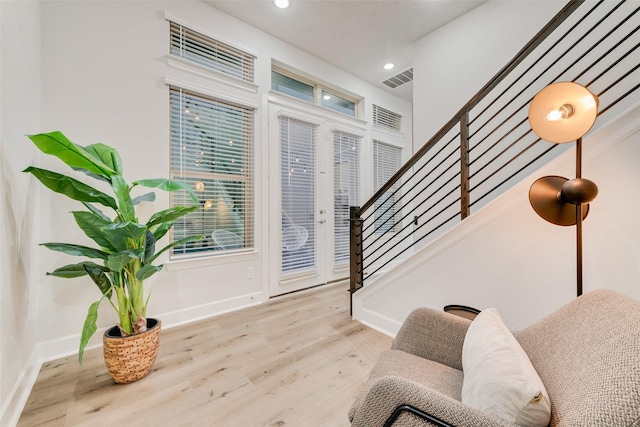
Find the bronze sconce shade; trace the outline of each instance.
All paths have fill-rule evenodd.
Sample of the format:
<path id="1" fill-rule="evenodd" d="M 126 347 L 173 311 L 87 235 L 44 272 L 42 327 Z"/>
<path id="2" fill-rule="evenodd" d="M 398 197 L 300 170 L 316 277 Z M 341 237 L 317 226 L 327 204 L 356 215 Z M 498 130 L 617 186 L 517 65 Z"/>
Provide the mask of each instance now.
<path id="1" fill-rule="evenodd" d="M 598 193 L 598 188 L 593 181 L 582 178 L 582 138 L 592 127 L 597 116 L 598 98 L 586 88 L 573 82 L 559 82 L 548 86 L 539 92 L 532 100 L 529 110 L 529 122 L 533 131 L 542 139 L 555 143 L 565 143 L 576 139 L 576 178 L 570 179 L 558 176 L 548 176 L 540 178 L 533 183 L 529 191 L 529 200 L 536 213 L 547 221 L 557 225 L 566 226 L 576 225 L 577 269 L 577 296 L 582 295 L 582 223 L 589 211 L 589 203 L 594 200 Z"/>
<path id="2" fill-rule="evenodd" d="M 575 205 L 562 200 L 562 190 L 563 186 L 573 180 L 558 176 L 545 176 L 535 181 L 530 188 L 529 193 L 529 197 L 532 207 L 538 215 L 547 221 L 559 226 L 569 226 L 576 225 L 576 212 Z M 582 220 L 587 217 L 589 209 L 588 203 L 582 210 Z"/>

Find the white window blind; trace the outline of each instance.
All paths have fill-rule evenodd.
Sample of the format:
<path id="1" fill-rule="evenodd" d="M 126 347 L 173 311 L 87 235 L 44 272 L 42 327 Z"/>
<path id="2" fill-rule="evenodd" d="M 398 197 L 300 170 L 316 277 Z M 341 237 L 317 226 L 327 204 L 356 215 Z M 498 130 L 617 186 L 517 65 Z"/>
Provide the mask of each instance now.
<path id="1" fill-rule="evenodd" d="M 374 162 L 374 190 L 377 191 L 397 172 L 401 165 L 401 148 L 374 140 L 373 145 L 374 154 L 373 158 Z M 396 231 L 398 217 L 401 207 L 395 202 L 399 199 L 400 194 L 396 192 L 399 184 L 396 183 L 379 199 L 375 202 L 374 207 L 375 211 L 374 218 L 374 229 L 377 234 Z"/>
<path id="2" fill-rule="evenodd" d="M 359 202 L 358 192 L 359 184 L 359 138 L 355 136 L 337 130 L 334 134 L 334 254 L 336 265 L 348 263 L 349 259 L 349 246 L 350 206 L 357 206 Z"/>
<path id="3" fill-rule="evenodd" d="M 170 53 L 176 56 L 199 64 L 206 67 L 243 80 L 249 82 L 254 82 L 254 65 L 255 57 L 253 55 L 204 35 L 174 22 L 170 22 Z"/>
<path id="4" fill-rule="evenodd" d="M 252 248 L 254 244 L 253 148 L 254 144 L 254 110 L 177 88 L 170 87 L 171 123 L 171 174 L 173 179 L 191 185 L 198 197 L 198 209 L 177 221 L 173 227 L 172 239 L 176 240 L 193 235 L 204 235 L 203 240 L 175 247 L 171 255 L 199 255 L 220 251 Z M 193 202 L 185 192 L 174 192 L 172 196 L 172 206 L 192 206 Z"/>
<path id="5" fill-rule="evenodd" d="M 315 198 L 316 194 L 315 177 L 316 125 L 307 123 L 287 117 L 281 117 L 280 122 L 281 156 L 281 164 L 282 260 L 281 270 L 283 274 L 291 274 L 314 270 L 316 266 L 316 219 Z"/>
<path id="6" fill-rule="evenodd" d="M 378 125 L 399 131 L 401 124 L 401 116 L 398 114 L 374 104 L 373 107 L 373 124 Z"/>

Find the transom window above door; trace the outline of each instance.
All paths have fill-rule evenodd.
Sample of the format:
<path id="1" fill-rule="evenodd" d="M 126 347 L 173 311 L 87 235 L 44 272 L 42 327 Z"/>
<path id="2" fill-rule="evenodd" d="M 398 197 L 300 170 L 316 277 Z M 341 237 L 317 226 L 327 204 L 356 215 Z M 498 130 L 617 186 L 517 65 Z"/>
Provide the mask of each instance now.
<path id="1" fill-rule="evenodd" d="M 348 95 L 336 89 L 325 87 L 315 81 L 302 77 L 278 67 L 273 67 L 271 75 L 271 89 L 278 92 L 303 100 L 346 115 L 354 117 L 358 117 L 359 111 L 358 112 L 359 101 L 356 97 Z"/>

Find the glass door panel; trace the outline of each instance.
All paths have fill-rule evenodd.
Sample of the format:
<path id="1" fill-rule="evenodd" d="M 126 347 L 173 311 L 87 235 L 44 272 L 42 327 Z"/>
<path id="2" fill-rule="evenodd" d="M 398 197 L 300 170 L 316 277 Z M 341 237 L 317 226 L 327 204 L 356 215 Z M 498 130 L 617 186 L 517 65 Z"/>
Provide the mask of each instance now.
<path id="1" fill-rule="evenodd" d="M 315 161 L 316 125 L 284 117 L 280 119 L 281 162 L 281 272 L 283 277 L 317 271 L 316 232 L 316 172 Z"/>
<path id="2" fill-rule="evenodd" d="M 349 220 L 350 216 L 349 207 L 358 205 L 358 178 L 359 174 L 358 167 L 358 137 L 337 130 L 334 134 L 333 166 L 334 170 L 334 250 L 333 256 L 334 260 L 334 268 L 347 267 L 349 260 Z"/>

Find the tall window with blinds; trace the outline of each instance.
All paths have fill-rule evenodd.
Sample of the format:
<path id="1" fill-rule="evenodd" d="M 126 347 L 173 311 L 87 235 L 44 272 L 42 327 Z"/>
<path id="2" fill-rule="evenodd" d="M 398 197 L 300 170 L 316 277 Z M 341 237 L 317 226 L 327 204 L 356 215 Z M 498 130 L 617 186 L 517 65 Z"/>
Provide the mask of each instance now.
<path id="1" fill-rule="evenodd" d="M 334 152 L 333 156 L 334 172 L 334 254 L 336 265 L 347 264 L 349 260 L 349 229 L 350 207 L 359 205 L 358 189 L 359 185 L 359 137 L 342 132 L 336 131 L 334 135 Z"/>
<path id="2" fill-rule="evenodd" d="M 401 165 L 401 148 L 375 140 L 373 141 L 374 183 L 374 190 L 377 191 L 394 175 Z M 399 205 L 398 183 L 391 187 L 385 194 L 385 195 L 376 201 L 374 207 L 374 229 L 376 234 L 382 234 L 396 231 L 397 227 L 397 221 L 401 207 Z"/>
<path id="3" fill-rule="evenodd" d="M 286 117 L 280 118 L 281 166 L 281 204 L 282 220 L 281 224 L 282 246 L 282 259 L 281 270 L 284 275 L 302 273 L 314 270 L 316 266 L 316 215 L 315 202 L 316 198 L 315 169 L 316 145 L 316 125 Z"/>
<path id="4" fill-rule="evenodd" d="M 174 241 L 190 235 L 203 235 L 202 240 L 175 247 L 172 251 L 172 256 L 192 256 L 252 248 L 254 244 L 254 203 L 253 184 L 254 110 L 171 86 L 170 93 L 171 121 L 171 177 L 192 187 L 199 199 L 198 209 L 176 222 L 171 236 Z M 172 206 L 189 206 L 194 204 L 187 195 L 172 192 Z"/>
<path id="5" fill-rule="evenodd" d="M 202 66 L 248 82 L 254 82 L 254 67 L 255 57 L 251 54 L 192 30 L 179 24 L 170 21 L 170 51 L 171 55 L 196 63 Z"/>

